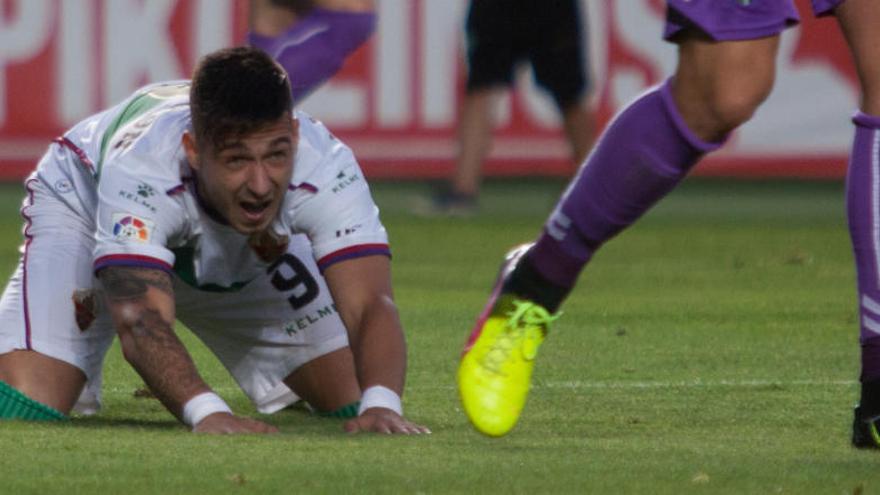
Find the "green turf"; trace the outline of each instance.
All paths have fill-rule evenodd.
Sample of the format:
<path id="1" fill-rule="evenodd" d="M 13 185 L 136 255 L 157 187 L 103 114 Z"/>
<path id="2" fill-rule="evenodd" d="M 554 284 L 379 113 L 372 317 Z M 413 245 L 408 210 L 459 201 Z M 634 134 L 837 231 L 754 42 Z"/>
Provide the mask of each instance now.
<path id="1" fill-rule="evenodd" d="M 639 224 L 608 244 L 586 271 L 540 355 L 535 386 L 521 422 L 509 436 L 493 440 L 473 432 L 461 412 L 453 382 L 457 356 L 473 320 L 485 300 L 500 259 L 508 246 L 534 237 L 564 184 L 556 182 L 498 182 L 487 185 L 482 215 L 472 219 L 421 219 L 410 213 L 424 185 L 377 183 L 374 190 L 393 242 L 395 292 L 408 337 L 410 366 L 405 405 L 409 417 L 434 429 L 430 437 L 346 436 L 340 422 L 291 411 L 264 418 L 282 428 L 278 436 L 222 438 L 189 435 L 156 401 L 132 397 L 140 382 L 114 347 L 106 365 L 104 413 L 62 425 L 0 424 L 0 493 L 671 493 L 880 493 L 880 452 L 860 452 L 849 447 L 850 409 L 857 395 L 858 357 L 854 279 L 840 183 L 759 183 L 695 181 L 687 183 Z M 2 248 L 0 266 L 11 270 L 21 229 L 16 217 L 19 187 L 0 190 Z M 218 363 L 185 334 L 207 379 L 241 413 L 255 413 Z"/>

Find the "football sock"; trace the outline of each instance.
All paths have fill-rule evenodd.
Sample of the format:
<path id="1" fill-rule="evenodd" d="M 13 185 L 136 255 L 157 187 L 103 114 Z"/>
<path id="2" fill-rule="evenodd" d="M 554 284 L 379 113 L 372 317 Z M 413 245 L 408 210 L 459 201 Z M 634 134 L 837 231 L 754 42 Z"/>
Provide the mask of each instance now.
<path id="1" fill-rule="evenodd" d="M 618 114 L 604 132 L 544 226 L 544 231 L 528 255 L 535 269 L 546 279 L 559 287 L 571 288 L 583 267 L 601 245 L 642 216 L 649 208 L 674 189 L 704 154 L 718 148 L 724 142 L 712 143 L 702 141 L 686 125 L 674 104 L 669 80 L 662 85 L 646 92 Z"/>
<path id="2" fill-rule="evenodd" d="M 861 386 L 861 393 L 859 405 L 859 414 L 861 418 L 866 418 L 880 415 L 880 380 L 877 381 L 863 382 Z"/>
<path id="3" fill-rule="evenodd" d="M 29 398 L 14 388 L 0 380 L 0 419 L 12 419 L 46 421 L 68 420 L 67 416 L 53 408 L 33 400 Z"/>
<path id="4" fill-rule="evenodd" d="M 294 102 L 298 101 L 338 71 L 348 55 L 368 39 L 375 27 L 376 17 L 373 12 L 349 12 L 315 8 L 307 15 L 298 21 L 287 31 L 276 37 L 270 37 L 251 32 L 247 34 L 248 44 L 261 49 L 269 54 L 281 64 L 289 74 Z"/>
<path id="5" fill-rule="evenodd" d="M 853 118 L 856 129 L 847 172 L 846 191 L 848 223 L 856 266 L 858 287 L 860 323 L 860 339 L 862 354 L 861 382 L 880 381 L 880 280 L 880 231 L 877 226 L 880 222 L 880 117 L 872 116 L 859 112 Z"/>
<path id="6" fill-rule="evenodd" d="M 358 412 L 360 405 L 360 401 L 357 401 L 341 407 L 333 411 L 325 412 L 321 411 L 317 411 L 318 416 L 333 418 L 341 418 L 345 419 L 350 418 L 354 418 L 358 416 Z"/>
<path id="7" fill-rule="evenodd" d="M 512 293 L 539 304 L 551 313 L 555 313 L 569 292 L 571 288 L 560 287 L 545 278 L 534 268 L 526 255 L 518 263 L 513 271 L 504 283 L 503 292 Z"/>

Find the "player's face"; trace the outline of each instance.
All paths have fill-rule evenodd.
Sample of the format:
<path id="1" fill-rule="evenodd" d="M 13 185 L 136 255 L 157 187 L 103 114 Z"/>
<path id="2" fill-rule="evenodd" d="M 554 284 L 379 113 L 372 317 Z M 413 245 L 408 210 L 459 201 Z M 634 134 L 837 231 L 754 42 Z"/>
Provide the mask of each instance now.
<path id="1" fill-rule="evenodd" d="M 183 137 L 190 164 L 197 174 L 199 195 L 204 202 L 227 221 L 233 229 L 244 234 L 252 234 L 264 231 L 276 217 L 290 183 L 298 139 L 298 121 L 287 114 L 279 120 L 247 135 L 230 139 L 217 146 L 207 145 L 197 148 L 189 134 Z"/>

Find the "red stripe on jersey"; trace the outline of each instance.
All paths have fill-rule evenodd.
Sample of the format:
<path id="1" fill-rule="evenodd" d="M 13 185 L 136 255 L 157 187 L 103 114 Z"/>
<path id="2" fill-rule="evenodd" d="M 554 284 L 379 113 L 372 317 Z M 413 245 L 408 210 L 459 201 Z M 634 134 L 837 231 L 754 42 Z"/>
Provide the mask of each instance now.
<path id="1" fill-rule="evenodd" d="M 25 221 L 24 235 L 25 239 L 24 250 L 22 261 L 22 298 L 25 328 L 25 341 L 27 350 L 33 350 L 32 343 L 32 332 L 29 314 L 28 285 L 28 271 L 29 249 L 34 238 L 30 230 L 32 223 L 32 218 L 25 213 L 25 207 L 34 205 L 34 191 L 32 188 L 32 184 L 39 181 L 36 179 L 31 179 L 26 182 L 25 187 L 27 191 L 27 205 L 23 205 L 21 209 L 21 214 Z"/>
<path id="2" fill-rule="evenodd" d="M 288 190 L 293 191 L 293 190 L 302 189 L 314 194 L 319 191 L 317 187 L 307 182 L 303 182 L 302 184 L 296 185 L 291 184 L 288 186 Z"/>
<path id="3" fill-rule="evenodd" d="M 322 272 L 331 265 L 341 261 L 374 255 L 384 255 L 390 257 L 391 253 L 388 244 L 366 244 L 351 246 L 331 253 L 318 260 L 318 264 L 319 268 Z"/>
<path id="4" fill-rule="evenodd" d="M 96 172 L 96 168 L 85 152 L 66 137 L 62 136 L 55 139 L 54 142 L 62 146 L 67 148 L 73 152 L 85 166 L 89 169 L 90 173 L 95 174 Z"/>
<path id="5" fill-rule="evenodd" d="M 94 265 L 94 272 L 96 273 L 102 269 L 113 266 L 136 267 L 158 269 L 170 273 L 172 272 L 172 266 L 166 262 L 160 259 L 142 255 L 126 254 L 116 254 L 103 256 L 95 260 Z"/>

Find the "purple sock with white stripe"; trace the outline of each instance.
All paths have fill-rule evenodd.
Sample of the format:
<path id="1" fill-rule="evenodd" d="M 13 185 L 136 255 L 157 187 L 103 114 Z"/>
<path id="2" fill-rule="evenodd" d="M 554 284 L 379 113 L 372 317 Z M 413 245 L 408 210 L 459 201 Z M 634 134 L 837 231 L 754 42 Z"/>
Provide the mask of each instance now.
<path id="1" fill-rule="evenodd" d="M 862 367 L 861 378 L 862 382 L 880 380 L 880 279 L 880 184 L 880 117 L 872 116 L 859 112 L 853 118 L 856 128 L 847 174 L 846 189 L 848 220 L 857 272 L 860 315 L 860 340 L 862 352 Z"/>
<path id="2" fill-rule="evenodd" d="M 707 143 L 698 138 L 686 125 L 676 108 L 668 81 L 663 85 L 646 92 L 620 113 L 607 128 L 545 225 L 544 231 L 528 254 L 528 260 L 546 280 L 560 287 L 570 289 L 582 268 L 601 245 L 638 219 L 650 208 L 675 188 L 704 154 L 718 148 L 722 143 Z"/>

